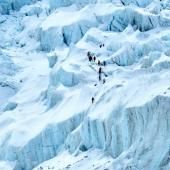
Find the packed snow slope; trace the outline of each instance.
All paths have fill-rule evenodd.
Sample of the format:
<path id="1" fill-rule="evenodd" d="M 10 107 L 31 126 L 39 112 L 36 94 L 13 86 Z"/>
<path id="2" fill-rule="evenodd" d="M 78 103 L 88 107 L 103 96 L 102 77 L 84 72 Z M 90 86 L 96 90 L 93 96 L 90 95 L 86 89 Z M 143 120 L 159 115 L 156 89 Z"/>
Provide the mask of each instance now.
<path id="1" fill-rule="evenodd" d="M 66 169 L 81 170 L 170 170 L 170 164 L 170 0 L 41 0 L 0 0 L 0 7 L 0 170 L 38 170 L 47 169 L 62 170 Z"/>

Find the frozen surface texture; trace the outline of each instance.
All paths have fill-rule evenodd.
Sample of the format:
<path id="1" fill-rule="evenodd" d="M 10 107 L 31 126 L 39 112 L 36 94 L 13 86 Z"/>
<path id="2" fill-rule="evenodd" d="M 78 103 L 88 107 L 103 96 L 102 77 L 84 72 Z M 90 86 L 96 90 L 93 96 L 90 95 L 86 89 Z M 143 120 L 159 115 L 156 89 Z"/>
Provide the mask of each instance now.
<path id="1" fill-rule="evenodd" d="M 0 0 L 0 7 L 0 137 L 0 170 L 40 170 L 45 169 L 64 170 L 68 169 L 75 170 L 169 170 L 170 166 L 170 1 L 148 0 L 44 0 L 40 1 L 32 0 Z M 92 55 L 92 61 L 90 62 L 87 54 Z"/>

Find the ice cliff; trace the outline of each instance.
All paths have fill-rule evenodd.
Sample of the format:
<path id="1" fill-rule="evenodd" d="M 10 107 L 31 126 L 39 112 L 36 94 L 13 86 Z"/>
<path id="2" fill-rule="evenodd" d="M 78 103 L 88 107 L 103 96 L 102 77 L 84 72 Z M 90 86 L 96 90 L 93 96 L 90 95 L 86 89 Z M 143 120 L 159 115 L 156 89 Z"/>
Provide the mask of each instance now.
<path id="1" fill-rule="evenodd" d="M 53 169 L 92 170 L 96 169 L 105 170 L 170 170 L 170 28 L 170 1 L 148 0 L 51 0 L 38 1 L 34 0 L 1 0 L 0 5 L 0 126 L 0 169 L 11 170 Z M 89 62 L 88 52 L 97 60 Z M 99 70 L 101 66 L 101 79 L 99 82 Z M 92 103 L 92 96 L 95 101 Z"/>

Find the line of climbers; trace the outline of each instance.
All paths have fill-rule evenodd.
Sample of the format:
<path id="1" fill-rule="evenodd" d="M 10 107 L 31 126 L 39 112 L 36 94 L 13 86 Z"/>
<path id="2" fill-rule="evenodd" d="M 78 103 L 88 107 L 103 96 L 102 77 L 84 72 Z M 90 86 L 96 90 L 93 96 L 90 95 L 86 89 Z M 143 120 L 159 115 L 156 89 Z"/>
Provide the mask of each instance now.
<path id="1" fill-rule="evenodd" d="M 101 80 L 104 85 L 106 81 L 106 80 L 104 77 L 102 81 L 102 73 L 105 73 L 103 71 L 102 66 L 106 66 L 106 61 L 101 62 L 99 59 L 97 62 L 95 61 L 97 60 L 96 56 L 89 51 L 88 50 L 87 55 L 89 62 L 94 62 L 98 64 L 97 65 L 99 66 L 98 73 L 98 77 L 100 82 Z M 104 44 L 100 44 L 99 46 L 100 48 L 104 47 Z M 91 100 L 92 100 L 92 102 L 93 104 L 95 100 L 93 96 Z M 108 75 L 104 74 L 105 76 L 106 78 L 107 76 Z M 97 84 L 93 85 L 96 86 L 97 86 Z"/>

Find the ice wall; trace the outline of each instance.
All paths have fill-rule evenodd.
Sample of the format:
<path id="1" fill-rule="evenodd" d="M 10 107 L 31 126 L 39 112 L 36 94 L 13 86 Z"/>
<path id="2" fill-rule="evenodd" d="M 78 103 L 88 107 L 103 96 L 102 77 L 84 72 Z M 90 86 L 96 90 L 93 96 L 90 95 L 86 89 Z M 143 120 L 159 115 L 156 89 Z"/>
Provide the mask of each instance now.
<path id="1" fill-rule="evenodd" d="M 5 14 L 9 14 L 10 10 L 19 10 L 22 6 L 30 4 L 34 2 L 36 2 L 36 0 L 21 0 L 23 1 L 19 0 L 1 0 L 0 3 L 0 13 Z"/>
<path id="2" fill-rule="evenodd" d="M 68 46 L 77 42 L 81 39 L 90 28 L 97 27 L 102 24 L 103 29 L 107 31 L 111 31 L 122 32 L 129 25 L 133 25 L 134 29 L 138 29 L 143 32 L 156 28 L 159 24 L 168 21 L 165 19 L 166 21 L 161 20 L 158 16 L 149 12 L 145 12 L 144 9 L 135 9 L 132 7 L 122 8 L 118 8 L 111 4 L 109 5 L 105 4 L 103 5 L 99 5 L 100 8 L 108 12 L 104 13 L 96 7 L 90 7 L 84 8 L 80 10 L 74 10 L 70 12 L 60 12 L 60 11 L 55 14 L 50 15 L 44 23 L 43 21 L 41 32 L 41 36 L 40 41 L 42 50 L 49 51 L 53 50 L 57 47 L 63 47 L 66 45 Z M 65 18 L 64 21 L 59 18 Z"/>
<path id="3" fill-rule="evenodd" d="M 42 49 L 48 51 L 53 50 L 57 47 L 69 46 L 70 45 L 75 43 L 79 41 L 87 31 L 88 29 L 92 27 L 96 27 L 98 24 L 94 15 L 95 14 L 89 13 L 89 10 L 90 9 L 83 9 L 85 10 L 78 11 L 62 12 L 58 12 L 51 15 L 42 23 L 41 34 L 40 41 Z M 62 18 L 66 18 L 63 21 Z M 90 15 L 86 15 L 88 13 Z"/>
<path id="4" fill-rule="evenodd" d="M 87 5 L 88 4 L 94 4 L 99 3 L 99 4 L 112 2 L 115 3 L 119 2 L 123 4 L 124 5 L 129 5 L 133 4 L 140 7 L 145 7 L 150 4 L 150 3 L 154 1 L 152 0 L 119 0 L 121 1 L 115 0 L 67 0 L 69 1 L 63 0 L 65 1 L 57 0 L 49 0 L 51 8 L 56 8 L 68 6 L 73 4 L 79 6 L 77 7 L 81 8 Z"/>
<path id="5" fill-rule="evenodd" d="M 133 159 L 132 168 L 136 168 L 147 167 L 147 169 L 160 169 L 164 166 L 168 166 L 168 161 L 169 143 L 169 139 L 168 135 L 170 130 L 170 125 L 168 120 L 170 119 L 169 110 L 170 109 L 168 105 L 169 101 L 169 97 L 158 96 L 150 102 L 145 105 L 140 107 L 136 107 L 128 108 L 122 111 L 115 113 L 110 113 L 113 114 L 118 114 L 118 120 L 113 118 L 110 114 L 110 121 L 108 119 L 104 121 L 89 118 L 85 120 L 83 124 L 81 137 L 86 148 L 95 147 L 100 148 L 107 151 L 111 153 L 114 158 L 118 157 L 123 153 L 127 159 Z M 149 157 L 156 152 L 159 147 L 158 155 L 154 157 L 150 163 L 149 161 Z M 127 154 L 127 150 L 131 150 L 131 154 Z M 139 161 L 135 161 L 136 158 Z M 118 164 L 116 168 L 119 166 Z"/>
<path id="6" fill-rule="evenodd" d="M 11 148 L 12 153 L 16 156 L 18 161 L 14 169 L 17 170 L 21 170 L 24 168 L 25 170 L 29 170 L 31 169 L 40 163 L 57 155 L 57 154 L 60 150 L 62 146 L 61 144 L 64 143 L 65 140 L 68 134 L 77 127 L 82 120 L 82 115 L 80 114 L 75 117 L 73 117 L 68 120 L 55 124 L 50 124 L 42 130 L 42 132 L 35 137 L 35 138 L 31 140 L 19 151 L 15 150 L 15 148 Z M 9 155 L 7 159 L 13 159 L 15 160 L 16 158 L 11 158 L 12 155 Z"/>
<path id="7" fill-rule="evenodd" d="M 140 7 L 145 7 L 151 3 L 152 2 L 154 1 L 152 0 L 121 0 L 122 3 L 126 5 L 134 4 Z"/>

